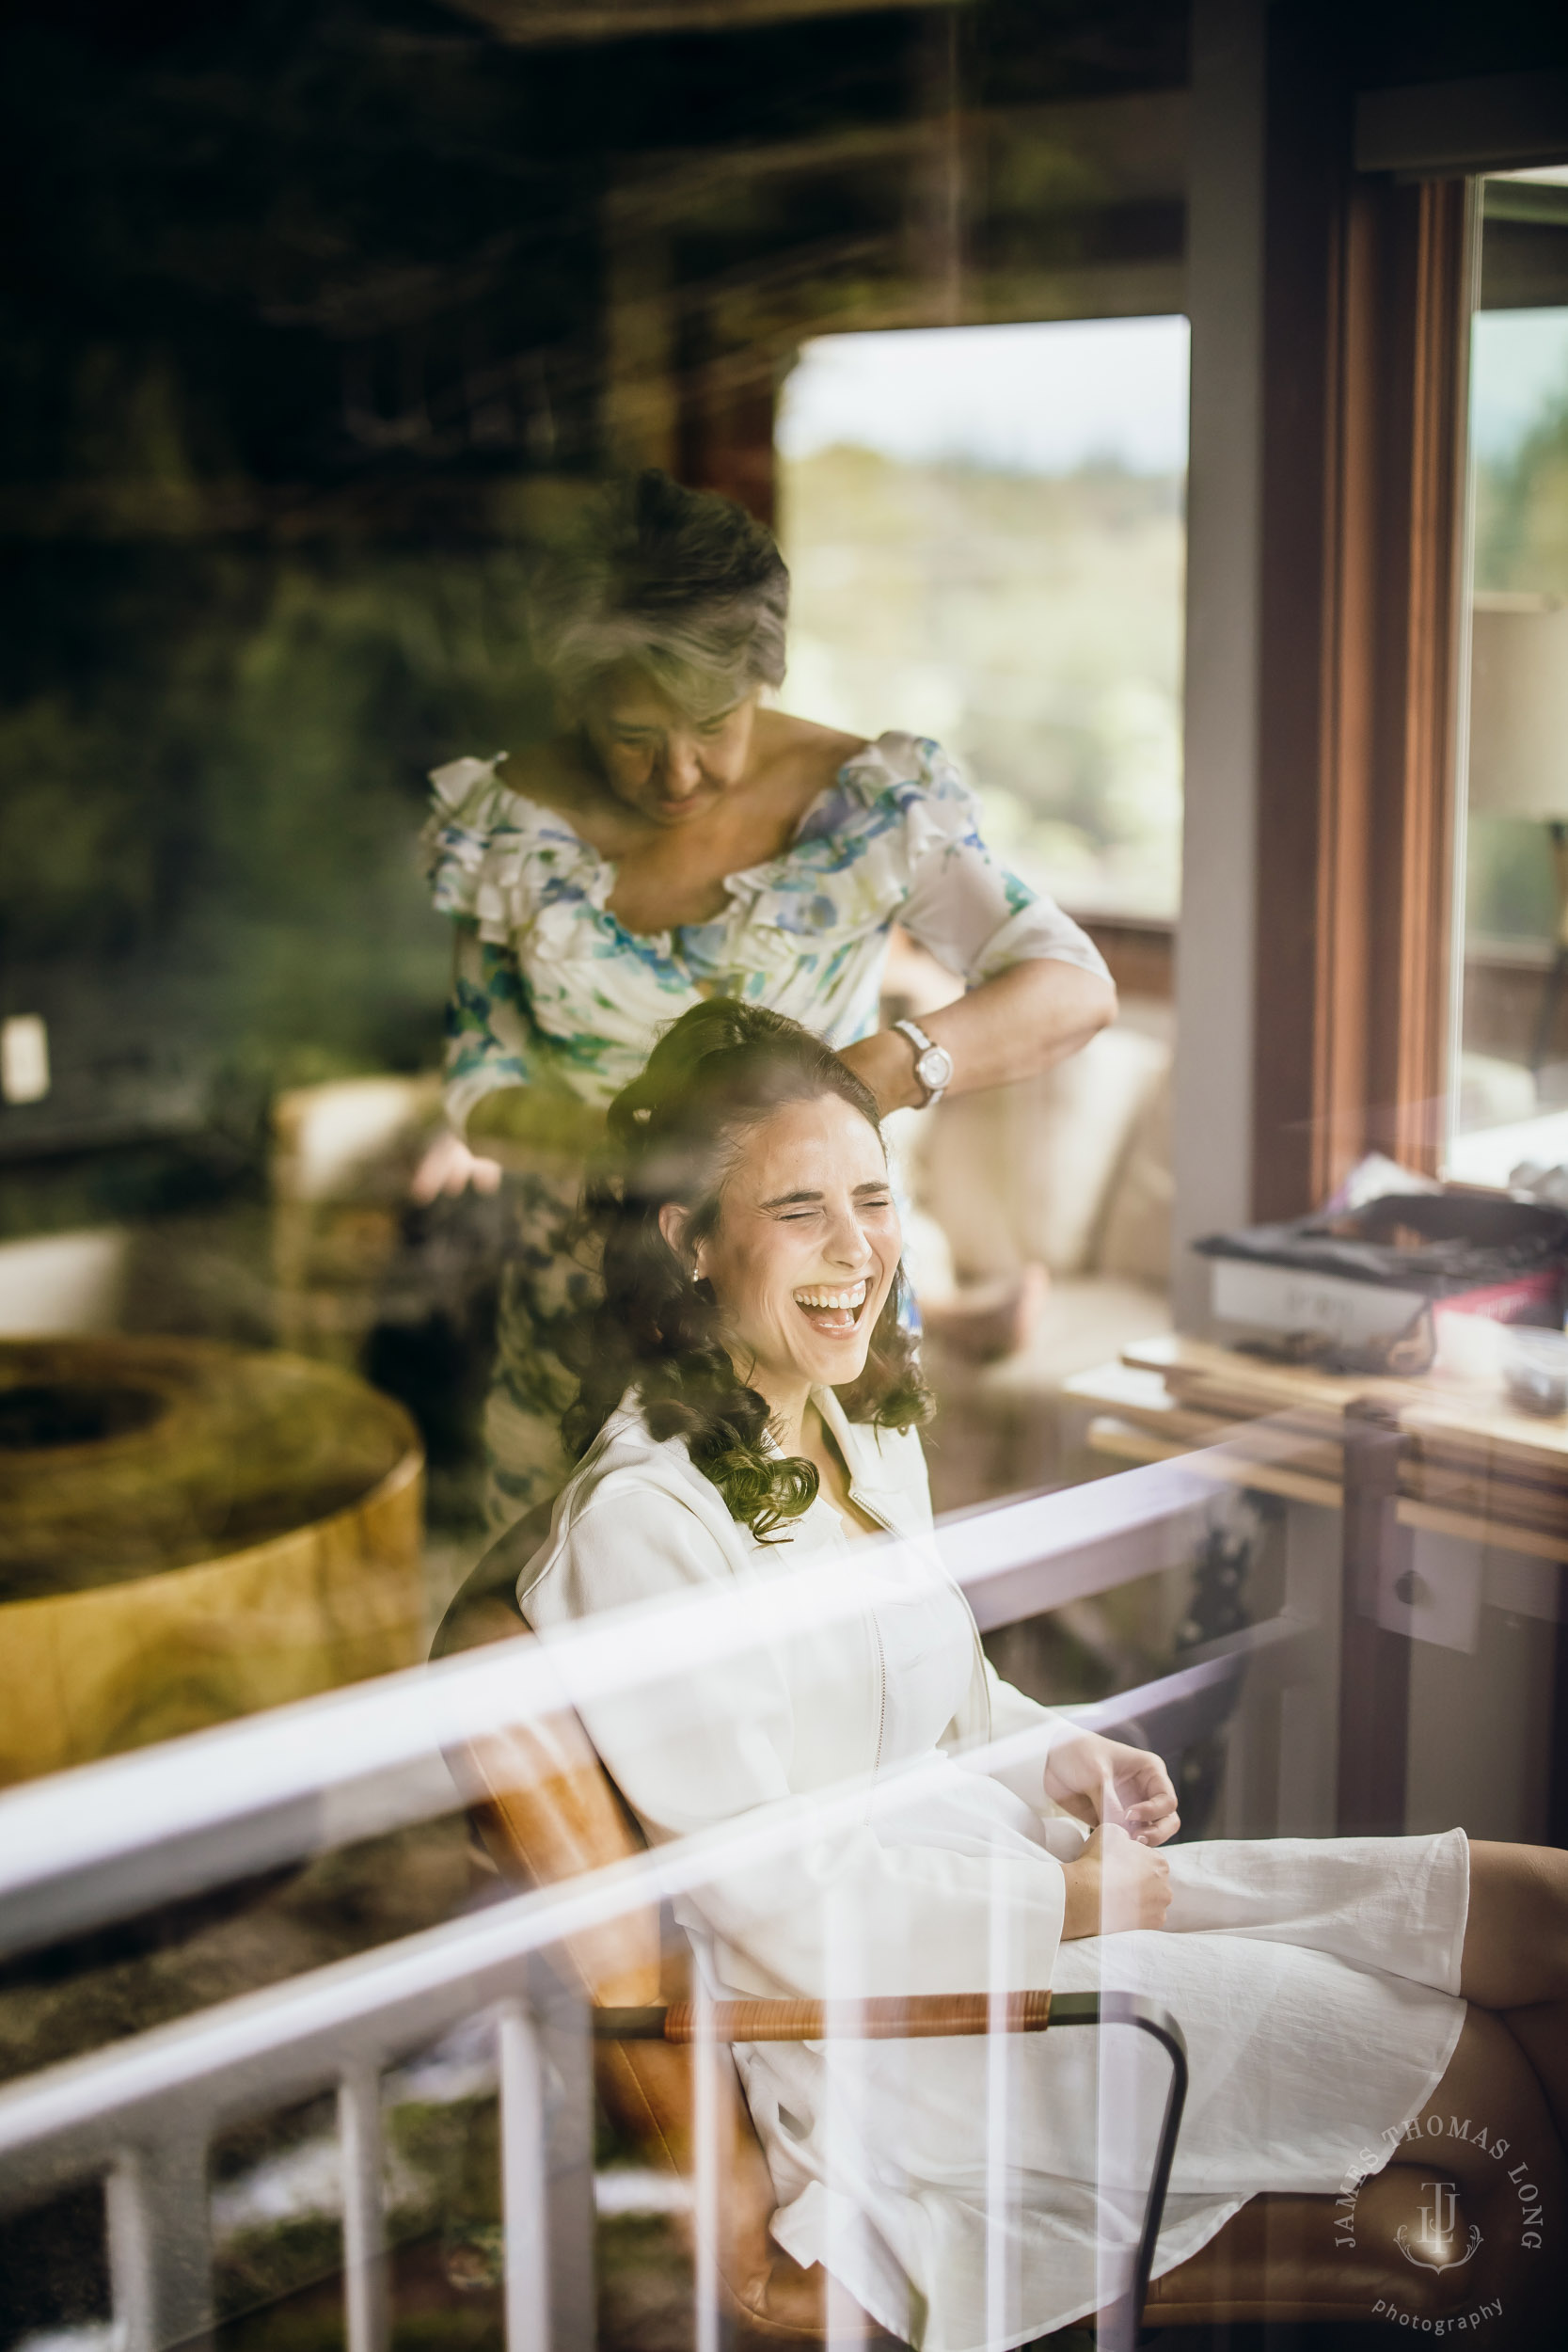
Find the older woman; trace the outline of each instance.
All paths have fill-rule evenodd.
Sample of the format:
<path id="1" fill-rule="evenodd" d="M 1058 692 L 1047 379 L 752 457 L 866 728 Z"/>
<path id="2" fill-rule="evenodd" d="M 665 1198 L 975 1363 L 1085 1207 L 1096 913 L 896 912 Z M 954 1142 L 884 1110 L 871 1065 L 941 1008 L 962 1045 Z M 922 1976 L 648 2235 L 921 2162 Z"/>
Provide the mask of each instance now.
<path id="1" fill-rule="evenodd" d="M 534 643 L 559 691 L 560 731 L 516 758 L 462 759 L 436 771 L 430 844 L 436 904 L 458 923 L 447 1098 L 451 1125 L 470 1148 L 514 1168 L 523 1233 L 503 1294 L 497 1380 L 487 1414 L 492 1518 L 499 1527 L 560 1486 L 566 1469 L 557 1432 L 574 1386 L 557 1347 L 562 1317 L 587 1301 L 594 1278 L 572 1259 L 566 1234 L 582 1167 L 610 1098 L 641 1068 L 659 1029 L 705 996 L 735 996 L 784 1010 L 835 1045 L 884 1110 L 1031 1075 L 1079 1048 L 1114 1015 L 1115 996 L 1100 955 L 1079 927 L 994 863 L 979 835 L 974 801 L 952 761 L 933 743 L 892 732 L 870 743 L 763 705 L 784 678 L 788 576 L 773 538 L 736 505 L 649 472 L 598 501 L 575 546 L 547 571 L 537 596 Z M 917 1025 L 879 1028 L 879 989 L 895 920 L 969 985 L 965 996 Z"/>
<path id="2" fill-rule="evenodd" d="M 924 1399 L 896 1311 L 901 1241 L 870 1090 L 817 1040 L 760 1008 L 711 1003 L 686 1014 L 610 1111 L 613 1162 L 590 1200 L 602 1235 L 606 1299 L 581 1334 L 582 1391 L 567 1422 L 579 1462 L 516 1589 L 524 1614 L 546 1640 L 582 1617 L 704 1592 L 758 1597 L 810 1570 L 850 1602 L 794 1622 L 713 1661 L 655 1640 L 649 1687 L 578 1695 L 587 1729 L 653 1844 L 823 1795 L 858 1802 L 801 1817 L 800 1842 L 723 1868 L 677 1902 L 710 1989 L 729 1994 L 867 1995 L 1117 1985 L 1167 2006 L 1186 2033 L 1193 2078 L 1155 2267 L 1167 2271 L 1263 2191 L 1312 2201 L 1291 2212 L 1320 2261 L 1346 2243 L 1344 2305 L 1381 2295 L 1425 2329 L 1500 2297 L 1510 2346 L 1560 2342 L 1564 2251 L 1549 2235 L 1568 2186 L 1568 1856 L 1439 1836 L 1212 1842 L 1155 1851 L 1178 1828 L 1172 1786 L 1159 1758 L 1076 1729 L 998 1679 L 934 1548 L 917 1424 Z M 891 2332 L 929 2352 L 1004 2351 L 1092 2312 L 1106 2291 L 1097 2258 L 1107 2208 L 1133 2209 L 1147 2154 L 1125 2129 L 1134 2089 L 1081 2036 L 1049 2034 L 991 2052 L 975 2041 L 758 2045 L 736 2054 L 780 2201 L 773 2233 L 801 2265 L 820 2262 Z M 1036 1762 L 993 1772 L 961 1751 L 1021 1730 L 1036 1735 Z M 890 1530 L 903 1539 L 847 1579 L 859 1535 Z M 1474 2242 L 1452 2232 L 1433 2182 L 1460 2191 Z M 573 1645 L 556 1652 L 571 1689 Z"/>

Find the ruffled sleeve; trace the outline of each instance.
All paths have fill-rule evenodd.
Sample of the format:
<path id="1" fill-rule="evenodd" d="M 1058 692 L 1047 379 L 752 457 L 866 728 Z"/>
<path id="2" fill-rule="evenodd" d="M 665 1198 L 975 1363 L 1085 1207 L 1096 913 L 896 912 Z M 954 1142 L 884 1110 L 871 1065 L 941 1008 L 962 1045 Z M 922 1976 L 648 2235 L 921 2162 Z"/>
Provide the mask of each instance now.
<path id="1" fill-rule="evenodd" d="M 497 778 L 496 769 L 505 753 L 488 760 L 463 757 L 431 772 L 433 810 L 422 835 L 426 868 L 437 911 L 474 922 L 483 940 L 501 946 L 543 929 L 550 931 L 601 913 L 614 872 L 562 818 L 515 792 Z"/>
<path id="2" fill-rule="evenodd" d="M 421 839 L 436 909 L 454 918 L 456 930 L 453 983 L 448 1008 L 444 1102 L 448 1119 L 461 1135 L 477 1103 L 489 1091 L 535 1083 L 539 1075 L 540 1043 L 529 986 L 509 937 L 500 879 L 518 870 L 525 833 L 517 821 L 518 801 L 496 778 L 499 754 L 488 760 L 463 757 L 432 772 L 433 808 Z"/>
<path id="3" fill-rule="evenodd" d="M 931 740 L 886 735 L 871 750 L 904 775 L 890 787 L 903 809 L 908 882 L 897 918 L 917 941 L 973 987 L 1029 960 L 1065 961 L 1101 977 L 1109 977 L 1103 959 L 1087 935 L 1054 901 L 1036 892 L 996 861 L 982 839 L 976 799 L 951 755 Z"/>
<path id="4" fill-rule="evenodd" d="M 450 915 L 473 918 L 481 877 L 496 824 L 496 803 L 500 792 L 495 772 L 503 752 L 487 760 L 464 756 L 431 771 L 431 811 L 421 835 L 422 860 L 436 911 Z"/>

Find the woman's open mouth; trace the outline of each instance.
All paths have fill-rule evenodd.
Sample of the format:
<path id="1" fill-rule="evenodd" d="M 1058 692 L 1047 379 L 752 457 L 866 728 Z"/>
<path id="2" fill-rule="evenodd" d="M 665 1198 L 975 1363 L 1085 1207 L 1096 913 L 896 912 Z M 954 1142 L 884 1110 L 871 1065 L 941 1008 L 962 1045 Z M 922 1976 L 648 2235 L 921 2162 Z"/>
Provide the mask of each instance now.
<path id="1" fill-rule="evenodd" d="M 867 1296 L 869 1281 L 863 1278 L 857 1282 L 840 1288 L 816 1287 L 798 1290 L 794 1295 L 795 1302 L 816 1330 L 832 1334 L 849 1332 L 855 1328 Z"/>

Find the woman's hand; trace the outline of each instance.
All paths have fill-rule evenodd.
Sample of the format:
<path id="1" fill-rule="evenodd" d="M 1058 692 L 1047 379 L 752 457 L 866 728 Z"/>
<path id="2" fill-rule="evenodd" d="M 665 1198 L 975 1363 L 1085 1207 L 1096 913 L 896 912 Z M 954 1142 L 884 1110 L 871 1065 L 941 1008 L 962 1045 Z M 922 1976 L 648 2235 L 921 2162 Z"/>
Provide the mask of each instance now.
<path id="1" fill-rule="evenodd" d="M 1045 1793 L 1073 1817 L 1092 1826 L 1111 1823 L 1146 1847 L 1166 1842 L 1180 1827 L 1175 1792 L 1166 1769 L 1159 1756 L 1085 1731 L 1059 1741 L 1049 1751 L 1044 1772 Z"/>
<path id="2" fill-rule="evenodd" d="M 470 1188 L 479 1194 L 494 1194 L 501 1182 L 502 1170 L 496 1161 L 474 1154 L 464 1140 L 450 1130 L 442 1130 L 432 1139 L 421 1157 L 410 1182 L 410 1197 L 417 1205 L 427 1206 L 443 1195 L 456 1197 Z"/>
<path id="3" fill-rule="evenodd" d="M 1171 1898 L 1168 1863 L 1113 1825 L 1102 1825 L 1085 1842 L 1082 1856 L 1063 1867 L 1067 1892 L 1062 1933 L 1065 1941 L 1136 1930 L 1163 1929 Z"/>

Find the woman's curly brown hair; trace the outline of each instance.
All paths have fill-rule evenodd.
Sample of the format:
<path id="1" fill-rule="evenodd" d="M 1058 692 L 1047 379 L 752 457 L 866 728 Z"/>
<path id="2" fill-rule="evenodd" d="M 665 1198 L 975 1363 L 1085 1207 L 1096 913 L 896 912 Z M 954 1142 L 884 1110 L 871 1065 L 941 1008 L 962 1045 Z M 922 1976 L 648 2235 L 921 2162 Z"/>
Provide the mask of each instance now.
<path id="1" fill-rule="evenodd" d="M 658 1041 L 643 1072 L 609 1107 L 610 1167 L 587 1185 L 583 1227 L 602 1248 L 603 1303 L 580 1318 L 562 1348 L 582 1385 L 562 1425 L 568 1452 L 579 1459 L 629 1388 L 636 1388 L 654 1438 L 685 1437 L 693 1463 L 720 1490 L 732 1516 L 764 1542 L 810 1505 L 817 1491 L 818 1472 L 809 1461 L 768 1451 L 768 1406 L 739 1375 L 721 1342 L 719 1311 L 708 1284 L 695 1282 L 659 1229 L 659 1208 L 677 1201 L 689 1212 L 689 1236 L 693 1246 L 718 1226 L 724 1183 L 743 1135 L 786 1104 L 837 1094 L 880 1134 L 875 1098 L 823 1041 L 777 1011 L 735 1000 L 713 999 L 690 1009 Z M 900 1312 L 907 1292 L 901 1268 L 874 1329 L 863 1372 L 840 1396 L 849 1417 L 901 1430 L 926 1420 L 931 1407 Z"/>

